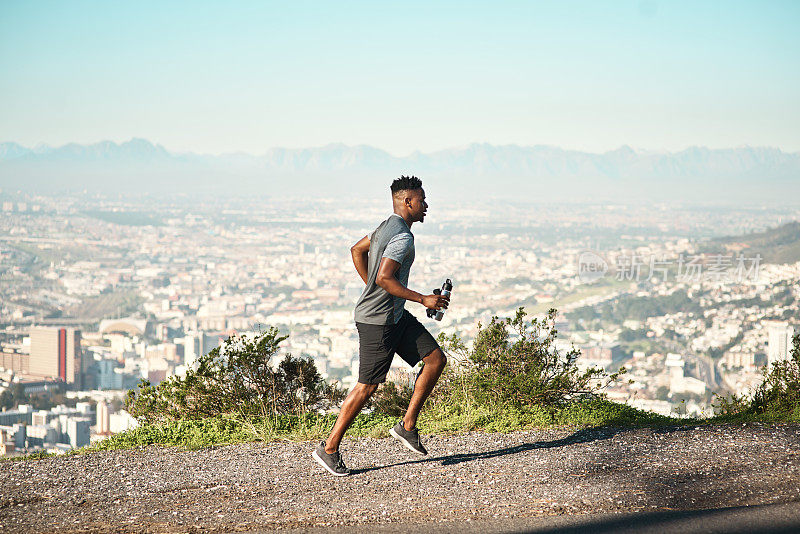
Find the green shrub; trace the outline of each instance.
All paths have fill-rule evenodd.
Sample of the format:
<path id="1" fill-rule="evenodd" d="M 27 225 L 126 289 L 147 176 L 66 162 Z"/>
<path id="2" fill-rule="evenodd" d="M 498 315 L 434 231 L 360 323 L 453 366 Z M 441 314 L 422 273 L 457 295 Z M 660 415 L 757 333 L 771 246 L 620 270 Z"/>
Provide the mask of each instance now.
<path id="1" fill-rule="evenodd" d="M 276 416 L 282 414 L 303 414 L 310 411 L 319 411 L 339 403 L 344 397 L 344 392 L 335 385 L 326 384 L 311 359 L 295 358 L 288 354 L 275 366 L 273 360 L 281 344 L 288 336 L 281 336 L 275 327 L 254 336 L 231 336 L 224 343 L 199 359 L 197 369 L 189 369 L 184 377 L 171 377 L 155 386 L 144 380 L 140 383 L 138 392 L 131 390 L 126 400 L 126 408 L 139 422 L 150 423 L 208 418 L 224 414 L 237 414 L 243 416 Z"/>
<path id="2" fill-rule="evenodd" d="M 478 334 L 470 350 L 456 334 L 447 337 L 440 333 L 439 341 L 450 358 L 455 360 L 441 378 L 433 403 L 441 410 L 448 410 L 448 404 L 457 409 L 470 409 L 478 406 L 501 407 L 559 406 L 579 398 L 596 396 L 607 385 L 625 372 L 624 368 L 611 375 L 598 368 L 591 368 L 581 371 L 575 363 L 580 352 L 575 348 L 562 355 L 554 345 L 557 334 L 555 326 L 556 309 L 551 309 L 545 319 L 526 322 L 524 308 L 519 308 L 514 318 L 500 319 L 494 316 L 486 327 L 479 324 Z"/>
<path id="3" fill-rule="evenodd" d="M 764 368 L 763 380 L 751 395 L 733 395 L 729 397 L 719 397 L 714 409 L 719 413 L 718 417 L 725 419 L 753 419 L 800 422 L 800 333 L 793 337 L 793 346 L 789 359 L 776 362 Z"/>
<path id="4" fill-rule="evenodd" d="M 413 388 L 405 384 L 396 384 L 391 381 L 387 381 L 379 386 L 379 387 L 370 399 L 365 407 L 373 409 L 375 413 L 395 417 L 399 417 L 404 415 L 410 403 L 411 397 L 413 393 Z"/>

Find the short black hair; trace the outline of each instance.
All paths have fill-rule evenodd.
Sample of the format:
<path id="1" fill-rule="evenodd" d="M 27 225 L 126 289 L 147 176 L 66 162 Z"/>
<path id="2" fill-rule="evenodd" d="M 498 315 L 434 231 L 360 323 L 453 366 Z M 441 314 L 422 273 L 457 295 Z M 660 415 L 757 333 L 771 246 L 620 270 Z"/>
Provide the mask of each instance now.
<path id="1" fill-rule="evenodd" d="M 414 176 L 401 176 L 401 177 L 394 180 L 391 185 L 390 188 L 393 195 L 401 191 L 421 189 L 422 187 L 422 181 L 418 178 Z"/>

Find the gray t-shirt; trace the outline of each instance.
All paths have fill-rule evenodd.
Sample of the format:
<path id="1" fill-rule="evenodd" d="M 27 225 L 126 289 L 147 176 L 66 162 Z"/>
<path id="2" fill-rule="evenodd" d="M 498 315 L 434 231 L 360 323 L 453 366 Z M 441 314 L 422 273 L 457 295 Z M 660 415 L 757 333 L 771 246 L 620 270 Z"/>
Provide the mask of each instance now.
<path id="1" fill-rule="evenodd" d="M 396 324 L 402 316 L 404 308 L 405 299 L 393 296 L 375 283 L 376 277 L 381 259 L 385 257 L 398 262 L 400 266 L 394 277 L 407 288 L 410 269 L 415 257 L 414 237 L 404 219 L 397 214 L 393 214 L 382 223 L 369 235 L 370 243 L 368 258 L 368 277 L 366 286 L 355 307 L 355 322 L 371 324 Z"/>

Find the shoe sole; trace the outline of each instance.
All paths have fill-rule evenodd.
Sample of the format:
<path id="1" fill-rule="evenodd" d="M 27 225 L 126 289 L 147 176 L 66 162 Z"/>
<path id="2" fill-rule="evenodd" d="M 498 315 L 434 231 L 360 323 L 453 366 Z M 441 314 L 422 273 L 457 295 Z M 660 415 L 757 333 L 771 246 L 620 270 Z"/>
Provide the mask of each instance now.
<path id="1" fill-rule="evenodd" d="M 407 448 L 411 451 L 419 455 L 424 456 L 428 454 L 426 452 L 422 452 L 413 447 L 406 439 L 402 437 L 392 428 L 389 431 L 392 436 L 403 444 Z"/>
<path id="2" fill-rule="evenodd" d="M 350 474 L 349 472 L 345 473 L 338 473 L 330 468 L 321 458 L 316 451 L 312 451 L 312 456 L 316 462 L 320 464 L 324 468 L 334 476 L 346 476 Z"/>

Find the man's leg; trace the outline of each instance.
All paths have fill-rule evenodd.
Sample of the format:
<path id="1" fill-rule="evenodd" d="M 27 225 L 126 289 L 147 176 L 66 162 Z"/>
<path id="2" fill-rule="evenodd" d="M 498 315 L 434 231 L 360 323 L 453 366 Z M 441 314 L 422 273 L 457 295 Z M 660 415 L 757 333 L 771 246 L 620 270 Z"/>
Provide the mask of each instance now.
<path id="1" fill-rule="evenodd" d="M 410 403 L 403 420 L 403 425 L 406 430 L 411 430 L 415 427 L 418 416 L 425 401 L 427 399 L 438 380 L 446 364 L 446 359 L 441 349 L 436 349 L 423 358 L 424 366 L 416 381 L 413 394 Z"/>
<path id="2" fill-rule="evenodd" d="M 348 395 L 343 403 L 339 414 L 329 437 L 326 441 L 325 452 L 330 454 L 338 450 L 341 441 L 345 433 L 367 401 L 377 388 L 379 384 L 366 384 L 358 382 Z"/>

